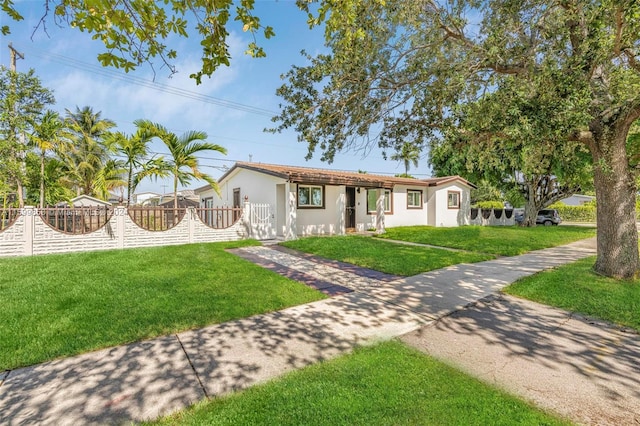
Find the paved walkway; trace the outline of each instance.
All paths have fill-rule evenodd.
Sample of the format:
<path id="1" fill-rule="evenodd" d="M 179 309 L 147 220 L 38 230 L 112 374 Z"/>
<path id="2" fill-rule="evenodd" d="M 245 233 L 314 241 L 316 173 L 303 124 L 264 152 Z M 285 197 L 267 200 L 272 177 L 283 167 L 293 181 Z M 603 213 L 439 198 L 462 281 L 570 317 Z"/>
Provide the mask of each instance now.
<path id="1" fill-rule="evenodd" d="M 403 335 L 413 331 L 437 329 L 438 319 L 492 294 L 514 280 L 541 270 L 594 254 L 595 246 L 593 239 L 512 258 L 505 258 L 469 265 L 459 265 L 407 278 L 398 278 L 308 256 L 299 256 L 286 250 L 261 247 L 241 249 L 238 254 L 337 296 L 329 299 L 266 314 L 124 346 L 116 347 L 7 372 L 0 373 L 0 424 L 95 424 L 145 420 L 169 413 L 204 398 L 220 395 L 265 381 L 306 365 L 347 352 L 355 346 Z M 424 341 L 416 334 L 417 347 Z"/>

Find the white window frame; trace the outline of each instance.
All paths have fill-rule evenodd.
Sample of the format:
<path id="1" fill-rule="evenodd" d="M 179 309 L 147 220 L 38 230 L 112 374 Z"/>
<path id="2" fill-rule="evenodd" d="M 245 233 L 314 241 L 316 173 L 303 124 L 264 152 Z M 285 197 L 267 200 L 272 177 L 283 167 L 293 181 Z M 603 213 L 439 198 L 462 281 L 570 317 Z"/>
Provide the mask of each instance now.
<path id="1" fill-rule="evenodd" d="M 408 189 L 407 192 L 407 208 L 410 209 L 422 209 L 423 207 L 423 192 L 422 190 L 418 190 Z M 418 195 L 418 199 L 416 204 L 411 203 L 412 199 L 414 195 Z"/>

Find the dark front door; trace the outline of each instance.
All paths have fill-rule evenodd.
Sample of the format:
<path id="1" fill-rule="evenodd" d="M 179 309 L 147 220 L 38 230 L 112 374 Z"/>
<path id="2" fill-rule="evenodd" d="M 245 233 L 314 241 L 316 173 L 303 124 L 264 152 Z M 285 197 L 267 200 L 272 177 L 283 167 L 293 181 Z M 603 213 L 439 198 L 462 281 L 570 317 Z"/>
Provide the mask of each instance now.
<path id="1" fill-rule="evenodd" d="M 354 228 L 356 227 L 356 187 L 346 187 L 346 200 L 345 221 L 345 225 L 347 229 Z"/>

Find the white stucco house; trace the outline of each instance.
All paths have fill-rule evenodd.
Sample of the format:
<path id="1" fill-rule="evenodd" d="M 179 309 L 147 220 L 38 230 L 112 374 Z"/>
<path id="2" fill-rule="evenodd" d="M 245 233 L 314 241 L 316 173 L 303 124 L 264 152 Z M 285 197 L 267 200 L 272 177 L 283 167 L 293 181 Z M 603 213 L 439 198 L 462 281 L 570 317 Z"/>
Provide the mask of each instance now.
<path id="1" fill-rule="evenodd" d="M 564 199 L 560 200 L 560 202 L 566 205 L 571 206 L 580 206 L 586 204 L 595 200 L 595 196 L 584 195 L 580 194 L 573 194 L 573 195 Z"/>
<path id="2" fill-rule="evenodd" d="M 240 207 L 247 203 L 271 206 L 268 211 L 263 210 L 251 220 L 265 222 L 271 237 L 294 238 L 299 235 L 344 234 L 350 230 L 364 231 L 370 228 L 382 233 L 385 227 L 416 225 L 425 225 L 450 227 L 470 224 L 470 190 L 476 186 L 458 176 L 424 179 L 403 178 L 314 168 L 256 163 L 238 162 L 219 179 L 220 196 L 208 185 L 194 190 L 200 197 L 201 207 Z"/>

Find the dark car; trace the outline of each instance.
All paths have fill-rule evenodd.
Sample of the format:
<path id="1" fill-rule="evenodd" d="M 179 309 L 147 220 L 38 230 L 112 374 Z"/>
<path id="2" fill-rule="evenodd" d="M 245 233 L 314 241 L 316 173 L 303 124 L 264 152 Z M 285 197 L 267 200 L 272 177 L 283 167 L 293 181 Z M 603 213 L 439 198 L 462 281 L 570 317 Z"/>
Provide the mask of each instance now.
<path id="1" fill-rule="evenodd" d="M 556 225 L 561 224 L 562 220 L 557 210 L 553 209 L 545 209 L 539 211 L 536 220 L 536 224 L 542 224 L 546 226 Z"/>

